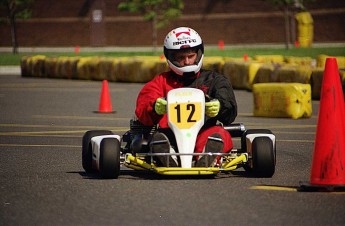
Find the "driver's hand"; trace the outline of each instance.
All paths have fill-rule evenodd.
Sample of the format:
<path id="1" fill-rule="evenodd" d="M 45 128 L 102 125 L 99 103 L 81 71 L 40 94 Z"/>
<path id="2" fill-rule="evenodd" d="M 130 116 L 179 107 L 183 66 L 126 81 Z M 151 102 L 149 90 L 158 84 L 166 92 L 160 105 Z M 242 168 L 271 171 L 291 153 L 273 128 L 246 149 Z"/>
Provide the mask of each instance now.
<path id="1" fill-rule="evenodd" d="M 157 98 L 157 100 L 155 102 L 154 108 L 156 113 L 159 115 L 162 115 L 167 113 L 167 101 L 163 98 Z"/>
<path id="2" fill-rule="evenodd" d="M 219 100 L 215 99 L 214 99 L 210 101 L 205 103 L 205 114 L 209 117 L 214 117 L 218 115 L 220 108 L 220 104 Z"/>

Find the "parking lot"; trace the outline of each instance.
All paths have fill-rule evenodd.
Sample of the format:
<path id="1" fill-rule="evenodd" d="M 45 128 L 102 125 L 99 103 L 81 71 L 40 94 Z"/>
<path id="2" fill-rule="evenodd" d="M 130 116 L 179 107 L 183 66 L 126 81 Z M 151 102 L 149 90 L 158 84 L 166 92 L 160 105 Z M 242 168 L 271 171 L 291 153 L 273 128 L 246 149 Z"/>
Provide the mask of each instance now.
<path id="1" fill-rule="evenodd" d="M 109 83 L 114 113 L 108 114 L 97 113 L 102 83 L 98 81 L 65 80 L 32 78 L 23 78 L 17 75 L 1 75 L 0 76 L 0 198 L 0 220 L 2 225 L 161 225 L 329 225 L 341 225 L 345 222 L 344 209 L 345 193 L 314 193 L 298 191 L 300 181 L 309 181 L 312 156 L 314 147 L 319 101 L 313 101 L 313 113 L 311 118 L 298 119 L 253 117 L 253 97 L 251 91 L 235 90 L 239 108 L 239 115 L 235 121 L 245 123 L 246 128 L 263 128 L 272 130 L 277 139 L 277 163 L 275 175 L 271 178 L 249 178 L 241 169 L 229 174 L 222 174 L 213 178 L 194 178 L 157 176 L 151 173 L 136 172 L 123 167 L 119 178 L 115 180 L 104 180 L 93 175 L 84 174 L 81 164 L 81 140 L 85 131 L 93 129 L 108 129 L 117 134 L 123 134 L 129 127 L 129 120 L 133 117 L 136 97 L 143 84 L 117 83 Z M 239 140 L 235 140 L 235 145 L 239 145 Z"/>

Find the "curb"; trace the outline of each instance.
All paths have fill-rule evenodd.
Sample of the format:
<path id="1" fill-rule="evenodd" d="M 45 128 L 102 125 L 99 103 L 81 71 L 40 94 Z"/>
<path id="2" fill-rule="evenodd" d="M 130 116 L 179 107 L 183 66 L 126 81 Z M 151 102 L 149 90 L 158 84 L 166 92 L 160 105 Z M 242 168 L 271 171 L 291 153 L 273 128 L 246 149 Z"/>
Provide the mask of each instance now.
<path id="1" fill-rule="evenodd" d="M 20 66 L 0 66 L 0 75 L 15 75 L 20 76 L 21 74 L 21 70 Z"/>

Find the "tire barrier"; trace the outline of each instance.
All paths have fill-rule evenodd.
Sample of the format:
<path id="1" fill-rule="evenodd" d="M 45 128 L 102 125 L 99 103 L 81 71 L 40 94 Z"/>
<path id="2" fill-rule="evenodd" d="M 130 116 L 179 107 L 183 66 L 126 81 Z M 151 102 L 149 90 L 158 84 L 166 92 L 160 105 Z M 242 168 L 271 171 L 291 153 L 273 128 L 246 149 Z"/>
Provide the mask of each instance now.
<path id="1" fill-rule="evenodd" d="M 61 78 L 70 79 L 77 79 L 77 70 L 76 72 L 78 61 L 79 61 L 79 57 L 58 57 L 56 61 L 56 68 L 57 66 L 55 77 L 58 78 L 60 74 L 61 76 Z"/>
<path id="2" fill-rule="evenodd" d="M 312 99 L 317 100 L 321 99 L 320 98 L 322 83 L 323 76 L 324 70 L 324 68 L 314 68 L 312 72 L 311 79 L 310 84 L 311 82 L 312 95 Z"/>
<path id="3" fill-rule="evenodd" d="M 43 55 L 37 55 L 30 57 L 26 57 L 26 56 L 22 58 L 20 63 L 21 65 L 21 73 L 23 76 L 30 77 L 34 76 L 35 77 L 43 77 L 45 76 L 45 72 L 44 67 L 45 61 L 47 57 Z"/>
<path id="4" fill-rule="evenodd" d="M 44 77 L 54 78 L 58 78 L 58 69 L 57 64 L 58 58 L 56 57 L 48 57 L 50 58 L 46 58 L 44 65 L 45 76 Z M 35 76 L 34 74 L 33 76 Z"/>
<path id="5" fill-rule="evenodd" d="M 219 73 L 223 73 L 224 62 L 224 58 L 222 57 L 204 57 L 203 62 L 203 68 L 209 70 L 211 70 Z"/>
<path id="6" fill-rule="evenodd" d="M 310 67 L 295 65 L 282 65 L 277 72 L 277 78 L 278 82 L 287 83 L 297 83 L 310 84 L 310 79 L 312 72 L 312 68 Z"/>
<path id="7" fill-rule="evenodd" d="M 78 61 L 76 71 L 76 77 L 79 79 L 91 79 L 90 73 L 90 69 L 88 68 L 92 67 L 91 63 L 93 59 L 91 58 L 93 57 L 83 57 Z"/>
<path id="8" fill-rule="evenodd" d="M 277 63 L 281 64 L 285 63 L 285 59 L 283 55 L 255 55 L 253 59 L 256 61 L 260 62 L 261 63 Z"/>
<path id="9" fill-rule="evenodd" d="M 117 82 L 118 80 L 117 76 L 119 64 L 119 59 L 115 58 L 101 58 L 100 62 L 99 63 L 99 76 L 97 80 L 106 80 L 114 82 Z"/>
<path id="10" fill-rule="evenodd" d="M 225 61 L 223 68 L 223 74 L 227 76 L 231 83 L 234 89 L 244 89 L 251 90 L 252 88 L 253 83 L 258 71 L 262 65 L 262 63 L 255 62 L 251 61 L 247 61 L 229 60 L 230 61 Z"/>
<path id="11" fill-rule="evenodd" d="M 311 88 L 309 84 L 291 83 L 263 83 L 259 84 L 253 84 L 254 106 L 254 116 L 269 117 L 286 117 L 295 119 L 302 118 L 307 118 L 311 117 L 312 113 L 311 94 Z"/>
<path id="12" fill-rule="evenodd" d="M 323 67 L 325 67 L 325 63 L 327 58 L 331 56 L 321 54 L 317 56 L 317 67 L 325 68 Z M 340 69 L 345 69 L 345 56 L 333 56 L 336 58 L 339 70 Z"/>
<path id="13" fill-rule="evenodd" d="M 288 56 L 286 57 L 285 58 L 285 62 L 288 64 L 292 64 L 296 65 L 305 66 L 316 67 L 316 60 L 310 57 L 298 57 Z"/>
<path id="14" fill-rule="evenodd" d="M 311 77 L 311 81 L 310 81 L 312 89 L 312 99 L 315 100 L 320 100 L 321 91 L 323 76 L 324 72 L 324 68 L 316 68 L 314 69 L 313 69 Z M 343 91 L 345 97 L 345 69 L 340 69 L 339 72 L 340 78 L 342 85 Z"/>
<path id="15" fill-rule="evenodd" d="M 98 80 L 108 80 L 114 82 L 136 82 L 140 83 L 149 81 L 160 72 L 168 70 L 168 67 L 165 60 L 158 57 L 142 56 L 144 57 L 61 57 L 48 57 L 41 55 L 35 55 L 33 56 L 25 56 L 21 58 L 20 67 L 21 65 L 21 75 L 24 77 L 43 77 L 67 79 Z M 214 65 L 217 65 L 218 70 L 222 70 L 222 66 L 221 62 L 218 62 Z"/>
<path id="16" fill-rule="evenodd" d="M 253 82 L 254 84 L 259 83 L 263 83 L 276 82 L 276 74 L 280 67 L 281 67 L 280 64 L 263 64 L 258 70 Z"/>
<path id="17" fill-rule="evenodd" d="M 63 57 L 48 57 L 43 55 L 23 56 L 20 63 L 21 67 L 21 73 L 23 77 L 42 77 L 68 79 L 99 80 L 107 80 L 111 82 L 124 82 L 145 83 L 161 72 L 169 70 L 165 60 L 158 56 L 109 57 L 100 57 L 96 56 L 84 57 L 77 56 Z M 292 83 L 311 84 L 312 98 L 318 100 L 320 97 L 321 86 L 325 62 L 328 55 L 318 55 L 315 59 L 308 57 L 295 57 L 291 56 L 285 57 L 281 55 L 257 55 L 253 57 L 238 57 L 238 58 L 214 56 L 204 58 L 204 68 L 216 71 L 223 74 L 228 77 L 235 89 L 253 90 L 253 84 L 262 83 Z M 345 70 L 345 56 L 338 56 L 336 57 L 342 78 L 342 85 L 345 86 L 344 70 Z"/>
<path id="18" fill-rule="evenodd" d="M 245 55 L 242 57 L 224 57 L 224 62 L 231 61 L 237 61 L 241 62 L 242 61 L 247 61 L 245 62 L 249 61 L 253 61 L 253 58 L 248 56 L 247 54 L 243 54 Z"/>
<path id="19" fill-rule="evenodd" d="M 247 73 L 246 74 L 245 67 L 245 63 L 243 62 L 232 61 L 228 61 L 224 63 L 223 73 L 229 79 L 234 89 L 244 89 L 245 85 L 244 84 L 245 77 Z"/>
<path id="20" fill-rule="evenodd" d="M 158 57 L 154 57 L 146 56 L 147 57 L 142 57 L 122 58 L 119 62 L 119 66 L 117 72 L 117 81 L 122 82 L 132 82 L 145 83 L 151 80 L 154 76 L 163 71 L 167 70 L 167 66 L 164 60 L 163 60 Z"/>

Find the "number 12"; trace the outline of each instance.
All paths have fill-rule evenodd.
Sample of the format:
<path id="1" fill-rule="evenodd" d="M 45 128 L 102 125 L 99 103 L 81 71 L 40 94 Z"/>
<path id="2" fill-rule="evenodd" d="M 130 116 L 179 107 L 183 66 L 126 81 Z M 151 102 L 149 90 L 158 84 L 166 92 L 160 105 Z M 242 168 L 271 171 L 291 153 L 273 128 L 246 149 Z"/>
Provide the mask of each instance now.
<path id="1" fill-rule="evenodd" d="M 196 108 L 194 104 L 187 104 L 186 107 L 187 109 L 186 110 L 190 112 L 188 117 L 187 122 L 195 122 L 197 121 L 192 119 L 195 112 L 195 108 Z M 181 123 L 181 105 L 177 104 L 179 105 L 176 105 L 174 109 L 176 109 L 177 113 L 177 122 L 180 123 Z"/>

